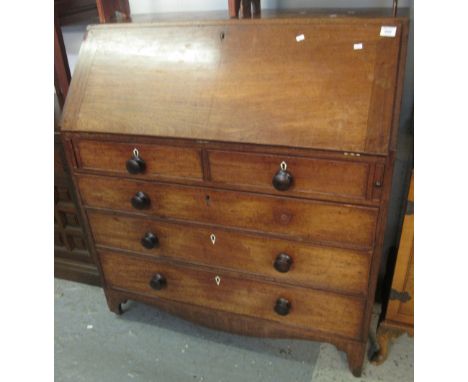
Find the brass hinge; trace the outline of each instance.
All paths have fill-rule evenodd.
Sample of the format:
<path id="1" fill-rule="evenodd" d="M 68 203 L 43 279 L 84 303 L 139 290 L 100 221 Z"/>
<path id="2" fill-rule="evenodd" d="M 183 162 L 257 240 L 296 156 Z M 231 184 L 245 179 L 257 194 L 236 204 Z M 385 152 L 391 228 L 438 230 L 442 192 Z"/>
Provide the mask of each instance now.
<path id="1" fill-rule="evenodd" d="M 398 300 L 404 303 L 410 300 L 411 298 L 411 297 L 408 292 L 400 292 L 393 289 L 391 289 L 389 299 L 392 300 Z"/>
<path id="2" fill-rule="evenodd" d="M 414 202 L 408 200 L 407 203 L 406 211 L 406 215 L 413 215 L 414 213 Z"/>

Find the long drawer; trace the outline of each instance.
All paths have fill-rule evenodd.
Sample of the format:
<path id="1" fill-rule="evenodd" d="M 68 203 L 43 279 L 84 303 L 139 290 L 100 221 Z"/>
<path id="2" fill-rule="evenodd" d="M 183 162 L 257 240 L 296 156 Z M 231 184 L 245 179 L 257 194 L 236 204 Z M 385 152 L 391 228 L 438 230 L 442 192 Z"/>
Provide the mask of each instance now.
<path id="1" fill-rule="evenodd" d="M 213 272 L 194 268 L 174 266 L 163 261 L 151 261 L 101 250 L 100 255 L 106 281 L 110 287 L 123 289 L 132 292 L 165 299 L 177 301 L 278 322 L 284 324 L 313 329 L 357 339 L 361 334 L 361 322 L 364 309 L 364 300 L 309 289 L 292 287 L 237 278 L 224 271 Z"/>
<path id="2" fill-rule="evenodd" d="M 173 185 L 126 180 L 109 177 L 79 176 L 78 182 L 84 205 L 117 210 L 139 212 L 166 218 L 181 219 L 271 233 L 290 236 L 302 240 L 307 240 L 322 243 L 343 244 L 368 249 L 372 247 L 378 212 L 377 208 L 354 206 L 261 195 L 243 192 L 223 191 L 206 188 Z"/>
<path id="3" fill-rule="evenodd" d="M 306 286 L 363 294 L 367 292 L 370 261 L 370 254 L 366 252 L 308 245 L 300 242 L 269 238 L 218 228 L 203 227 L 125 216 L 120 216 L 88 210 L 88 217 L 96 244 L 98 245 L 138 252 L 148 255 L 169 257 L 200 264 L 231 269 L 269 277 L 279 282 L 286 282 Z"/>

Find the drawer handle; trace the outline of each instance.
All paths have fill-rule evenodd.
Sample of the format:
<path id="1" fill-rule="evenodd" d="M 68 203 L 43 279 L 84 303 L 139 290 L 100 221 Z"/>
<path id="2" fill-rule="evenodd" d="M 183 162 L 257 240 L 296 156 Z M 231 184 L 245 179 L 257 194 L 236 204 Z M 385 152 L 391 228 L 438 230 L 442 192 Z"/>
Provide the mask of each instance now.
<path id="1" fill-rule="evenodd" d="M 150 283 L 149 283 L 152 289 L 156 290 L 160 290 L 166 287 L 167 286 L 167 282 L 166 278 L 162 275 L 158 273 L 151 278 Z"/>
<path id="2" fill-rule="evenodd" d="M 291 304 L 287 299 L 283 298 L 278 298 L 275 305 L 274 309 L 277 314 L 284 316 L 288 315 L 290 311 L 291 305 Z"/>
<path id="3" fill-rule="evenodd" d="M 280 253 L 276 258 L 274 263 L 274 267 L 278 272 L 285 273 L 289 271 L 292 264 L 292 259 L 288 254 L 284 253 Z"/>
<path id="4" fill-rule="evenodd" d="M 159 245 L 159 241 L 156 235 L 155 235 L 151 232 L 147 232 L 141 239 L 141 243 L 143 246 L 144 247 L 148 249 L 152 249 L 158 246 Z"/>
<path id="5" fill-rule="evenodd" d="M 145 209 L 149 207 L 150 205 L 150 198 L 143 192 L 139 191 L 132 197 L 131 202 L 132 206 L 136 209 Z"/>
<path id="6" fill-rule="evenodd" d="M 146 168 L 146 164 L 144 160 L 139 156 L 139 151 L 135 148 L 133 151 L 133 155 L 131 159 L 127 160 L 126 165 L 127 171 L 131 174 L 139 174 L 144 172 Z"/>
<path id="7" fill-rule="evenodd" d="M 291 186 L 293 182 L 293 178 L 291 174 L 287 169 L 287 163 L 283 161 L 280 165 L 280 169 L 274 176 L 272 180 L 272 185 L 273 183 L 274 188 L 280 191 L 284 191 L 288 190 Z"/>

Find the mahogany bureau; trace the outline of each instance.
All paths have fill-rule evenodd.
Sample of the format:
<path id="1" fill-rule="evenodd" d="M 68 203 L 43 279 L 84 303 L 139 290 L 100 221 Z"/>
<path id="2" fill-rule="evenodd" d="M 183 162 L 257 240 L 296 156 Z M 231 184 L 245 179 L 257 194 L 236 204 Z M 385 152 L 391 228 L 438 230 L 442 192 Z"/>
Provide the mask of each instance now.
<path id="1" fill-rule="evenodd" d="M 249 335 L 307 339 L 330 342 L 347 353 L 351 370 L 357 377 L 362 371 L 385 226 L 395 151 L 408 25 L 405 18 L 317 17 L 310 17 L 104 25 L 90 27 L 83 43 L 61 122 L 63 141 L 84 217 L 102 279 L 109 309 L 121 314 L 121 303 L 130 299 L 152 304 L 173 314 L 209 327 Z"/>

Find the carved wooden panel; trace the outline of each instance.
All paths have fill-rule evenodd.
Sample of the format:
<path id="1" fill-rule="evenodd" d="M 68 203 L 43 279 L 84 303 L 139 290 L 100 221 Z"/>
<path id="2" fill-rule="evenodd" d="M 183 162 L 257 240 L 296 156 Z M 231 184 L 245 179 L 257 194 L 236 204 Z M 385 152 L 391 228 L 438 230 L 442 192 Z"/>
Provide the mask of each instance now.
<path id="1" fill-rule="evenodd" d="M 81 4 L 86 7 L 87 1 L 65 1 L 55 1 L 54 38 L 54 83 L 55 87 L 54 108 L 54 254 L 55 276 L 67 279 L 94 284 L 100 284 L 99 273 L 91 256 L 80 216 L 79 215 L 77 202 L 73 190 L 73 186 L 67 166 L 59 134 L 58 122 L 68 89 L 71 77 L 59 19 L 62 10 L 59 5 Z"/>
<path id="2" fill-rule="evenodd" d="M 73 185 L 67 168 L 62 146 L 60 142 L 59 134 L 55 132 L 54 163 L 54 243 L 55 265 L 55 276 L 58 277 L 94 284 L 100 284 L 99 274 L 90 253 L 85 233 L 74 194 Z"/>

